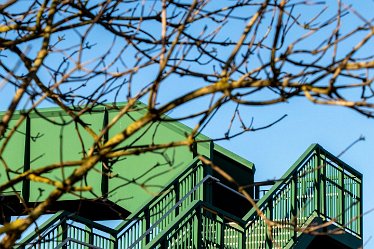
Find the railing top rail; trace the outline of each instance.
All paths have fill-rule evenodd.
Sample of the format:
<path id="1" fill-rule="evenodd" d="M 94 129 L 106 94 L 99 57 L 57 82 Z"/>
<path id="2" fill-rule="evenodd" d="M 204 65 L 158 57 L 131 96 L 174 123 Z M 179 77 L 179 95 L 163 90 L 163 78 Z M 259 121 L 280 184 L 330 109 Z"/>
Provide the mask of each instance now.
<path id="1" fill-rule="evenodd" d="M 358 172 L 358 171 L 347 164 L 340 159 L 335 156 L 328 151 L 323 148 L 323 147 L 318 145 L 323 152 L 321 153 L 323 154 L 330 160 L 338 164 L 343 166 L 344 170 L 348 171 L 350 173 L 360 179 L 362 179 L 362 173 Z"/>
<path id="2" fill-rule="evenodd" d="M 158 201 L 158 198 L 152 198 L 152 199 L 148 201 L 136 212 L 135 212 L 129 216 L 126 220 L 120 223 L 115 229 L 118 233 L 122 231 L 121 230 L 126 228 L 132 221 L 137 219 L 145 209 L 146 208 L 148 208 L 153 204 Z M 198 162 L 200 161 L 197 156 L 193 160 L 186 168 L 182 173 L 180 173 L 178 177 L 170 181 L 160 192 L 160 193 L 164 193 L 168 191 L 167 190 L 172 188 L 176 182 L 177 182 L 186 177 L 186 173 L 192 169 L 193 170 L 194 168 L 198 166 Z"/>
<path id="3" fill-rule="evenodd" d="M 79 222 L 86 225 L 86 226 L 90 226 L 90 228 L 92 228 L 100 230 L 114 236 L 117 234 L 117 230 L 110 228 L 104 225 L 98 223 L 94 221 L 87 219 L 83 217 L 72 214 L 68 219 L 77 222 Z"/>
<path id="4" fill-rule="evenodd" d="M 240 218 L 230 214 L 204 201 L 200 200 L 196 200 L 192 202 L 191 202 L 188 208 L 181 213 L 178 219 L 175 219 L 168 227 L 168 228 L 163 231 L 154 239 L 148 244 L 147 244 L 145 248 L 147 249 L 154 248 L 154 246 L 158 243 L 173 230 L 179 225 L 181 221 L 188 217 L 193 211 L 199 208 L 203 208 L 208 211 L 212 213 L 217 213 L 222 215 L 226 218 L 228 218 L 235 221 L 240 225 L 244 225 L 245 221 Z"/>
<path id="5" fill-rule="evenodd" d="M 92 228 L 100 230 L 114 236 L 117 234 L 117 231 L 113 229 L 95 222 L 91 220 L 81 217 L 67 211 L 59 211 L 51 217 L 46 221 L 41 224 L 38 229 L 34 231 L 24 238 L 24 239 L 17 243 L 17 245 L 21 245 L 19 246 L 25 245 L 30 243 L 36 238 L 40 236 L 40 234 L 49 229 L 52 225 L 57 226 L 61 224 L 63 222 L 71 220 L 72 221 L 81 223 Z M 57 223 L 55 222 L 60 221 Z"/>
<path id="6" fill-rule="evenodd" d="M 155 228 L 171 213 L 186 199 L 193 193 L 202 185 L 208 180 L 219 181 L 218 179 L 210 175 L 206 175 L 199 183 L 197 183 L 193 189 L 192 189 L 182 198 L 159 219 L 151 226 L 134 242 L 129 247 L 129 249 L 133 248 L 134 247 L 143 239 L 149 234 L 151 233 L 154 228 Z"/>
<path id="7" fill-rule="evenodd" d="M 101 248 L 88 243 L 83 242 L 72 238 L 67 238 L 56 247 L 53 249 L 57 249 L 62 248 L 68 244 L 70 242 L 72 242 L 78 244 L 82 246 L 87 247 L 90 249 L 101 249 Z"/>
<path id="8" fill-rule="evenodd" d="M 261 208 L 265 204 L 272 199 L 277 190 L 290 179 L 297 172 L 299 168 L 312 154 L 317 153 L 324 155 L 330 160 L 338 164 L 343 166 L 345 170 L 356 176 L 360 179 L 362 179 L 362 174 L 357 171 L 326 150 L 321 146 L 317 143 L 310 145 L 307 149 L 297 160 L 287 171 L 280 179 L 282 180 L 277 181 L 267 193 L 261 198 L 257 204 L 257 206 Z M 257 211 L 254 209 L 252 209 L 242 218 L 247 221 L 255 215 L 257 215 Z"/>
<path id="9" fill-rule="evenodd" d="M 180 213 L 179 219 L 174 219 L 170 224 L 167 229 L 166 229 L 158 234 L 156 238 L 151 241 L 150 242 L 146 247 L 147 249 L 149 248 L 153 248 L 159 241 L 162 238 L 166 235 L 173 229 L 181 222 L 181 220 L 185 219 L 190 213 L 200 205 L 204 201 L 199 200 L 195 200 L 190 203 L 190 208 L 183 210 L 182 213 Z"/>
<path id="10" fill-rule="evenodd" d="M 210 203 L 203 201 L 201 203 L 201 207 L 210 212 L 214 214 L 220 215 L 220 216 L 228 221 L 234 222 L 241 226 L 243 226 L 247 223 L 244 220 L 236 216 L 221 209 L 215 206 Z"/>
<path id="11" fill-rule="evenodd" d="M 299 167 L 304 161 L 308 159 L 311 154 L 313 154 L 316 149 L 320 147 L 318 144 L 311 144 L 307 149 L 297 160 L 287 171 L 280 179 L 282 180 L 277 181 L 263 197 L 257 202 L 257 206 L 260 207 L 266 203 L 271 199 L 273 195 L 279 188 L 282 185 L 292 176 L 296 173 Z M 249 219 L 255 215 L 257 215 L 257 210 L 253 208 L 243 217 L 244 221 Z"/>
<path id="12" fill-rule="evenodd" d="M 41 224 L 38 228 L 38 229 L 34 231 L 28 235 L 23 239 L 19 242 L 18 241 L 17 245 L 22 245 L 30 243 L 30 242 L 46 230 L 50 228 L 50 226 L 60 219 L 65 217 L 70 214 L 69 212 L 65 211 L 60 211 L 56 213 L 46 221 Z"/>

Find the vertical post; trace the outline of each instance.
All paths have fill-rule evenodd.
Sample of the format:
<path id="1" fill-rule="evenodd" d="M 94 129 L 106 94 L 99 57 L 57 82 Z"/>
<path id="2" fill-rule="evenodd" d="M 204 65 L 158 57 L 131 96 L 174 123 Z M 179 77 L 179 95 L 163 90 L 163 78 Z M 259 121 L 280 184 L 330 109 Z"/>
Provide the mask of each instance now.
<path id="1" fill-rule="evenodd" d="M 196 211 L 197 213 L 197 239 L 196 248 L 198 249 L 202 249 L 203 247 L 202 242 L 203 224 L 202 215 L 202 211 L 200 206 L 198 206 Z"/>
<path id="2" fill-rule="evenodd" d="M 87 237 L 88 241 L 88 244 L 93 245 L 94 245 L 93 230 L 93 228 L 91 224 L 90 225 L 86 225 L 86 229 L 88 232 L 88 239 Z"/>
<path id="3" fill-rule="evenodd" d="M 113 243 L 110 249 L 117 249 L 119 248 L 118 243 L 118 233 L 114 234 L 111 234 L 110 238 L 113 240 Z"/>
<path id="4" fill-rule="evenodd" d="M 200 182 L 205 176 L 205 167 L 200 161 L 196 161 L 196 172 L 198 176 L 198 181 Z M 204 185 L 197 190 L 198 195 L 198 199 L 200 200 L 204 200 Z"/>
<path id="5" fill-rule="evenodd" d="M 293 238 L 294 242 L 296 241 L 297 237 L 298 215 L 298 198 L 297 200 L 298 192 L 298 181 L 297 172 L 295 172 L 292 176 L 291 185 L 292 201 L 292 205 L 291 212 L 293 217 L 292 218 L 294 222 L 294 229 Z"/>
<path id="6" fill-rule="evenodd" d="M 214 145 L 213 141 L 210 141 L 209 150 L 209 157 L 211 158 L 209 158 L 213 163 L 215 162 L 214 153 Z M 211 167 L 206 167 L 206 174 L 204 174 L 205 177 L 206 175 L 207 174 L 212 174 L 213 172 L 213 171 Z"/>
<path id="7" fill-rule="evenodd" d="M 206 189 L 206 193 L 207 199 L 203 201 L 206 201 L 211 204 L 213 204 L 213 185 L 211 181 L 207 181 L 209 182 L 204 183 L 204 189 Z M 213 163 L 215 162 L 214 155 L 214 144 L 212 140 L 210 143 L 210 159 Z M 204 178 L 207 174 L 213 175 L 213 171 L 211 167 L 205 167 L 208 173 L 204 174 Z"/>
<path id="8" fill-rule="evenodd" d="M 260 198 L 260 186 L 259 185 L 255 185 L 254 188 L 254 196 L 255 200 L 259 200 Z"/>
<path id="9" fill-rule="evenodd" d="M 24 172 L 30 170 L 30 158 L 31 132 L 31 123 L 30 118 L 28 115 L 26 118 L 26 129 L 25 136 L 24 155 Z M 25 202 L 28 203 L 30 198 L 30 180 L 26 179 L 24 181 L 23 179 L 22 190 L 22 195 Z"/>
<path id="10" fill-rule="evenodd" d="M 321 201 L 322 197 L 321 192 L 321 174 L 322 170 L 321 169 L 322 165 L 320 165 L 320 148 L 317 148 L 316 152 L 315 169 L 316 174 L 317 174 L 315 179 L 316 181 L 316 197 L 317 203 L 316 205 L 318 216 L 321 216 Z"/>
<path id="11" fill-rule="evenodd" d="M 242 234 L 241 232 L 242 236 L 242 242 L 241 249 L 245 249 L 246 247 L 246 229 L 244 224 L 244 226 L 243 229 L 244 227 Z"/>
<path id="12" fill-rule="evenodd" d="M 102 174 L 101 189 L 102 197 L 106 199 L 108 197 L 109 187 L 109 177 L 108 175 L 110 171 L 109 166 L 110 168 L 109 161 L 107 158 L 103 158 L 105 159 L 102 159 Z M 102 130 L 106 129 L 107 126 L 109 122 L 109 114 L 107 109 L 105 107 L 104 114 Z M 103 139 L 103 143 L 105 143 L 108 141 L 109 137 L 109 129 L 108 131 L 104 133 Z"/>
<path id="13" fill-rule="evenodd" d="M 341 198 L 341 224 L 345 227 L 346 223 L 345 225 L 345 191 L 344 178 L 345 168 L 344 163 L 341 168 L 340 176 L 340 180 Z"/>
<path id="14" fill-rule="evenodd" d="M 206 181 L 202 187 L 204 192 L 203 195 L 203 201 L 208 202 L 206 203 L 212 204 L 212 194 L 213 190 L 212 185 L 209 180 L 207 183 Z M 213 171 L 211 167 L 206 165 L 203 165 L 203 178 L 208 175 L 212 175 L 213 173 Z M 210 142 L 210 158 L 209 158 L 213 163 L 214 157 L 213 159 L 214 143 L 212 142 Z"/>
<path id="15" fill-rule="evenodd" d="M 177 181 L 175 181 L 173 185 L 173 187 L 175 195 L 175 203 L 177 203 L 180 199 L 180 195 L 179 182 Z M 175 216 L 178 216 L 180 207 L 178 205 L 175 210 Z"/>
<path id="16" fill-rule="evenodd" d="M 198 155 L 197 150 L 197 143 L 195 142 L 193 142 L 191 146 L 193 157 L 194 158 Z"/>
<path id="17" fill-rule="evenodd" d="M 219 217 L 222 221 L 220 229 L 220 248 L 223 249 L 225 248 L 224 244 L 225 246 L 225 220 L 223 216 L 219 216 L 218 219 Z"/>
<path id="18" fill-rule="evenodd" d="M 363 179 L 361 177 L 360 181 L 359 198 L 359 211 L 358 215 L 359 221 L 359 226 L 360 226 L 357 232 L 358 234 L 362 236 L 363 222 L 363 203 L 363 182 L 362 184 Z"/>
<path id="19" fill-rule="evenodd" d="M 146 207 L 145 207 L 144 211 L 145 223 L 146 223 L 144 231 L 142 231 L 142 234 L 145 230 L 146 231 L 150 228 L 151 224 L 150 219 L 150 213 L 149 206 L 148 206 Z M 147 245 L 150 241 L 150 234 L 146 234 L 146 243 Z"/>
<path id="20" fill-rule="evenodd" d="M 268 229 L 268 227 L 267 225 L 265 226 L 267 231 L 266 232 L 266 249 L 271 249 L 272 247 L 272 242 L 270 238 L 270 234 L 268 233 L 272 233 L 272 229 Z M 273 202 L 272 198 L 270 198 L 268 203 L 267 212 L 265 213 L 268 213 L 268 218 L 272 221 L 274 217 L 273 216 Z"/>
<path id="21" fill-rule="evenodd" d="M 327 164 L 326 165 L 325 160 L 322 156 L 320 152 L 320 162 L 322 169 L 322 188 L 321 195 L 322 207 L 321 213 L 325 216 L 327 215 L 327 211 L 326 196 L 326 188 L 327 176 L 326 172 Z"/>
<path id="22" fill-rule="evenodd" d="M 165 236 L 165 237 L 161 243 L 160 242 L 161 246 L 160 248 L 168 248 L 168 243 L 167 236 Z"/>
<path id="23" fill-rule="evenodd" d="M 68 234 L 68 230 L 67 232 L 68 227 L 66 221 L 66 217 L 61 218 L 63 219 L 61 223 L 61 243 L 64 243 L 64 245 L 63 245 L 62 249 L 67 249 L 67 244 L 63 242 L 65 242 L 66 238 L 67 240 Z"/>

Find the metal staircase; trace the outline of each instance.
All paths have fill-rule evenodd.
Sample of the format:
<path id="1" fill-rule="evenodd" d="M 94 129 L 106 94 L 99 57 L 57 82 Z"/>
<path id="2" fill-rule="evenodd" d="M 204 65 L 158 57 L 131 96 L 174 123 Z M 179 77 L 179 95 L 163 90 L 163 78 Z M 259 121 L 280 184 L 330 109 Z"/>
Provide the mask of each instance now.
<path id="1" fill-rule="evenodd" d="M 270 227 L 259 215 L 253 207 L 244 217 L 238 217 L 213 205 L 212 198 L 212 185 L 219 183 L 218 179 L 212 176 L 202 163 L 196 158 L 179 176 L 163 188 L 159 196 L 155 197 L 116 228 L 111 229 L 91 221 L 66 212 L 59 212 L 43 224 L 38 230 L 19 242 L 19 248 L 175 248 L 302 248 L 308 248 L 317 236 L 305 235 L 305 229 L 320 225 L 315 231 L 334 239 L 335 234 L 329 234 L 335 229 L 345 232 L 343 249 L 362 245 L 362 175 L 315 143 L 310 147 L 282 177 L 257 203 L 258 207 L 268 219 L 277 223 Z"/>
<path id="2" fill-rule="evenodd" d="M 317 217 L 346 233 L 352 235 L 352 243 L 357 240 L 361 240 L 362 230 L 362 175 L 358 172 L 334 156 L 317 144 L 309 147 L 307 150 L 270 190 L 261 198 L 257 204 L 267 218 L 278 223 L 278 225 L 269 230 L 268 226 L 257 214 L 256 210 L 251 210 L 243 219 L 247 221 L 246 232 L 247 241 L 246 248 L 268 248 L 272 245 L 278 248 L 291 248 L 296 245 L 303 230 L 309 226 L 313 220 Z"/>

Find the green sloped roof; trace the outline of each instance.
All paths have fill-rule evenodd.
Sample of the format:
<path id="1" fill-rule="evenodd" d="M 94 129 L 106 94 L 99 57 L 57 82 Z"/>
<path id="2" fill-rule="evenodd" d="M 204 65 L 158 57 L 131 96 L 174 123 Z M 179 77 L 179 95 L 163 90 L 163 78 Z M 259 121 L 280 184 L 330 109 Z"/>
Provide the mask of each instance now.
<path id="1" fill-rule="evenodd" d="M 255 172 L 255 164 L 246 159 L 234 153 L 215 143 L 214 144 L 214 150 L 222 154 L 241 165 L 246 167 L 250 169 Z M 35 117 L 40 117 L 39 113 L 46 117 L 54 117 L 67 116 L 66 112 L 61 112 L 59 107 L 49 107 L 43 108 L 38 109 L 38 113 L 32 111 L 29 116 L 32 118 Z M 171 121 L 169 122 L 161 122 L 161 125 L 170 129 L 181 135 L 184 135 L 192 131 L 192 129 L 186 125 L 180 122 L 176 121 Z M 210 137 L 200 134 L 196 137 L 196 141 L 208 141 L 212 140 Z M 13 116 L 12 120 L 18 119 L 22 112 L 23 111 L 17 111 Z M 92 109 L 95 111 L 104 111 L 105 107 L 103 106 L 98 106 Z M 209 144 L 204 142 L 200 145 L 208 150 L 209 150 Z M 115 104 L 119 107 L 125 106 L 126 102 L 122 102 Z M 139 102 L 135 105 L 139 106 L 146 107 L 143 103 Z M 136 111 L 142 114 L 146 113 L 141 109 Z M 6 113 L 4 111 L 0 113 L 0 117 Z M 165 115 L 163 116 L 171 120 L 173 119 Z"/>

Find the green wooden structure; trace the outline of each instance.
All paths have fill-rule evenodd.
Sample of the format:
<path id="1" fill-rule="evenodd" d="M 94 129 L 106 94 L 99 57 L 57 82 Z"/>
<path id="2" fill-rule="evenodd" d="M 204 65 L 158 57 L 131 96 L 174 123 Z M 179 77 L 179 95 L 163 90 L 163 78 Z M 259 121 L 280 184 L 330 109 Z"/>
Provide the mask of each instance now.
<path id="1" fill-rule="evenodd" d="M 262 219 L 237 188 L 199 160 L 194 153 L 185 148 L 168 149 L 161 152 L 129 157 L 124 160 L 103 162 L 82 181 L 81 185 L 92 185 L 95 191 L 81 196 L 67 195 L 49 210 L 53 215 L 35 231 L 17 243 L 19 248 L 196 248 L 315 248 L 323 244 L 325 248 L 359 248 L 362 244 L 362 175 L 351 167 L 332 155 L 318 144 L 311 145 L 278 181 L 263 183 L 254 182 L 255 165 L 211 142 L 196 145 L 196 151 L 210 159 L 231 175 L 240 186 L 249 185 L 248 193 L 256 199 L 258 209 L 275 224 L 271 227 Z M 61 156 L 66 160 L 80 159 L 82 141 L 88 148 L 94 141 L 82 132 L 79 140 L 74 122 L 69 123 L 69 118 L 56 109 L 44 109 L 30 115 L 5 152 L 8 164 L 21 171 L 58 161 Z M 25 181 L 16 186 L 14 190 L 2 193 L 1 209 L 4 223 L 12 216 L 22 215 L 24 211 L 14 191 L 25 199 L 30 207 L 41 201 L 50 186 L 40 183 Z M 166 142 L 182 139 L 190 129 L 177 122 L 162 122 L 146 127 L 129 143 L 136 144 L 148 144 L 153 141 Z M 94 131 L 100 131 L 118 111 L 96 108 L 93 113 L 83 115 L 83 119 Z M 143 114 L 140 109 L 129 114 L 110 130 L 110 134 L 116 133 L 132 120 Z M 115 228 L 109 228 L 94 221 L 120 219 L 124 220 Z M 50 172 L 51 179 L 60 179 L 73 169 L 66 169 L 66 172 Z M 1 181 L 7 181 L 5 171 L 0 168 Z M 114 178 L 99 173 L 109 169 Z M 321 235 L 307 233 L 308 228 Z M 147 183 L 146 190 L 138 183 Z M 261 190 L 265 187 L 269 188 L 266 192 Z M 198 139 L 208 139 L 201 135 Z"/>

